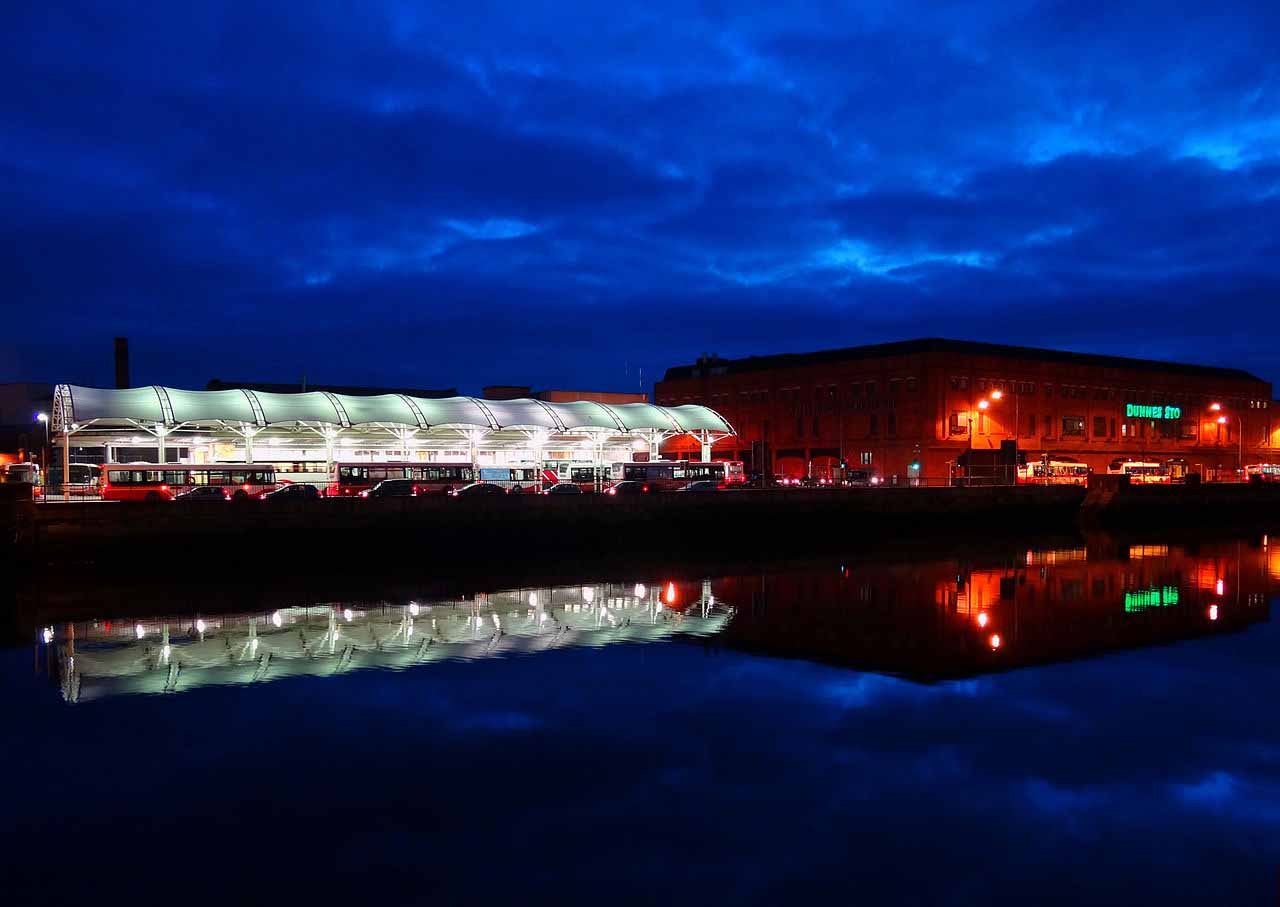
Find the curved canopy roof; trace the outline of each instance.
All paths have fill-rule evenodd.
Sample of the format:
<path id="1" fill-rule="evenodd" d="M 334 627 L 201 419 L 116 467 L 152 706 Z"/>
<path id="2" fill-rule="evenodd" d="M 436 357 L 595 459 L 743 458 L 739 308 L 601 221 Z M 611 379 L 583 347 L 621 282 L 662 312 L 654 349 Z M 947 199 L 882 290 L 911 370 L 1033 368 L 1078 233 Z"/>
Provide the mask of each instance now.
<path id="1" fill-rule="evenodd" d="M 729 423 L 713 410 L 697 405 L 665 407 L 641 403 L 613 405 L 589 401 L 554 403 L 531 399 L 492 401 L 463 396 L 433 399 L 397 394 L 358 396 L 320 392 L 286 394 L 247 390 L 191 391 L 157 386 L 123 389 L 103 389 L 60 384 L 55 393 L 55 429 L 60 430 L 89 425 L 130 427 L 137 423 L 191 428 L 226 423 L 256 425 L 260 427 L 306 425 L 341 427 L 377 426 L 428 429 L 435 427 L 490 430 L 521 429 L 563 433 L 606 431 L 622 434 L 650 429 L 668 432 L 707 431 L 734 435 Z"/>

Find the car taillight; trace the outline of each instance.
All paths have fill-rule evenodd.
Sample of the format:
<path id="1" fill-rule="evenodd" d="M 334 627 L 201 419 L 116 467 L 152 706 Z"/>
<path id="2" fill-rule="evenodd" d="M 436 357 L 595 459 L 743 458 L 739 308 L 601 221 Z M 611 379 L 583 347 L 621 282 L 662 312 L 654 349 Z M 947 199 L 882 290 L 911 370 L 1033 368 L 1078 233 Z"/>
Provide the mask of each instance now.
<path id="1" fill-rule="evenodd" d="M 366 491 L 361 491 L 359 494 L 360 497 L 365 498 L 369 497 L 369 491 L 365 490 Z"/>
<path id="2" fill-rule="evenodd" d="M 224 500 L 229 501 L 231 500 L 231 496 L 229 493 L 225 492 L 223 494 Z"/>
<path id="3" fill-rule="evenodd" d="M 162 491 L 167 491 L 169 490 L 167 485 L 162 483 L 161 488 Z"/>
<path id="4" fill-rule="evenodd" d="M 416 495 L 419 493 L 419 487 L 417 486 L 413 486 L 412 489 L 413 494 Z"/>
<path id="5" fill-rule="evenodd" d="M 616 489 L 614 488 L 610 488 L 607 493 L 610 495 L 616 495 Z"/>
<path id="6" fill-rule="evenodd" d="M 650 491 L 650 487 L 648 485 L 644 485 L 642 488 L 642 492 L 646 493 Z"/>

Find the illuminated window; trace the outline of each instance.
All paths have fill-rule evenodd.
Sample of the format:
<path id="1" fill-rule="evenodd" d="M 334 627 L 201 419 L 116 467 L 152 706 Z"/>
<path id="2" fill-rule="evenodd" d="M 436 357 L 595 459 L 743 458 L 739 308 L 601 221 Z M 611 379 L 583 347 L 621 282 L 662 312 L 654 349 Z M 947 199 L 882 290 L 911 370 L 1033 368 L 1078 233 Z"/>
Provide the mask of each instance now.
<path id="1" fill-rule="evenodd" d="M 968 414 L 963 412 L 956 411 L 952 411 L 949 418 L 949 434 L 954 436 L 957 435 L 964 435 L 968 433 Z"/>
<path id="2" fill-rule="evenodd" d="M 1062 419 L 1062 429 L 1061 433 L 1063 437 L 1083 437 L 1085 430 L 1085 420 L 1083 416 L 1064 416 Z"/>
<path id="3" fill-rule="evenodd" d="M 872 451 L 861 451 L 859 457 L 860 465 L 867 466 L 872 465 L 873 459 Z"/>

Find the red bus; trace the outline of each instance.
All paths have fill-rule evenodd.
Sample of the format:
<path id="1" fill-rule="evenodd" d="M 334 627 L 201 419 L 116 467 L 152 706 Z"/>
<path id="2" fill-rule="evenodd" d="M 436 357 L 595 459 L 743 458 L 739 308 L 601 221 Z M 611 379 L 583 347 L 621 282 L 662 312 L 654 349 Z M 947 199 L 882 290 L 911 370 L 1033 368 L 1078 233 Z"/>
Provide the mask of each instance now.
<path id="1" fill-rule="evenodd" d="M 615 465 L 613 473 L 615 479 L 644 481 L 656 491 L 677 490 L 695 481 L 714 481 L 723 487 L 745 484 L 745 475 L 742 461 L 714 461 L 708 462 L 681 460 L 671 461 L 629 462 Z"/>
<path id="2" fill-rule="evenodd" d="M 234 500 L 261 496 L 277 487 L 274 469 L 269 465 L 247 464 L 216 464 L 200 465 L 137 463 L 133 464 L 106 464 L 101 466 L 100 488 L 102 500 L 131 501 L 149 501 L 172 500 L 177 494 L 201 485 L 222 486 Z"/>
<path id="3" fill-rule="evenodd" d="M 411 479 L 419 486 L 418 494 L 447 493 L 475 481 L 475 469 L 471 463 L 371 462 L 342 462 L 332 464 L 327 492 L 329 496 L 359 496 L 362 491 L 368 490 L 387 479 Z"/>

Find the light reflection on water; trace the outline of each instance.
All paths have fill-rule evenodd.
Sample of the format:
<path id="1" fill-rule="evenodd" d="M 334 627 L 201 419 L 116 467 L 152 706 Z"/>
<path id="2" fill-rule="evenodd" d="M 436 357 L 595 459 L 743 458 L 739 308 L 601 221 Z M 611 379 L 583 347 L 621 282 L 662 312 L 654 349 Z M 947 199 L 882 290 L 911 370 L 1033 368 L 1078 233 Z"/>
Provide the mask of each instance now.
<path id="1" fill-rule="evenodd" d="M 719 632 L 732 617 L 732 610 L 716 600 L 709 581 L 699 584 L 670 582 L 654 584 L 596 584 L 499 591 L 450 601 L 412 601 L 374 606 L 340 603 L 274 609 L 271 613 L 156 617 L 57 623 L 40 629 L 44 663 L 68 702 L 83 702 L 105 696 L 175 692 L 213 684 L 248 684 L 297 676 L 333 676 L 364 669 L 403 670 L 442 661 L 466 661 L 534 654 L 564 648 L 655 642 L 682 637 L 705 637 Z"/>
<path id="2" fill-rule="evenodd" d="M 182 903 L 295 902 L 463 903 L 848 903 L 851 897 L 873 903 L 1267 903 L 1280 859 L 1280 726 L 1276 722 L 1280 636 L 1268 610 L 1280 580 L 1280 558 L 1269 539 L 1194 541 L 1091 539 L 892 556 L 881 553 L 706 573 L 672 581 L 638 569 L 624 582 L 516 589 L 462 597 L 439 594 L 291 604 L 270 596 L 238 609 L 112 606 L 109 620 L 99 598 L 25 613 L 21 633 L 34 647 L 3 651 L 10 733 L 0 746 L 0 771 L 14 780 L 0 837 L 0 871 L 10 903 L 146 902 L 162 884 L 149 866 L 174 867 Z"/>
<path id="3" fill-rule="evenodd" d="M 1030 547 L 989 558 L 936 558 L 904 562 L 834 563 L 684 582 L 610 583 L 503 590 L 452 599 L 370 603 L 326 603 L 280 608 L 267 612 L 66 621 L 38 628 L 37 658 L 71 703 L 120 694 L 175 692 L 212 684 L 249 684 L 301 675 L 330 676 L 368 669 L 402 670 L 441 661 L 465 661 L 542 653 L 556 649 L 717 637 L 715 644 L 770 655 L 805 658 L 924 681 L 945 680 L 1240 629 L 1266 618 L 1268 600 L 1280 576 L 1280 552 L 1266 538 L 1181 546 L 1116 543 L 1103 538 L 1068 547 Z"/>

